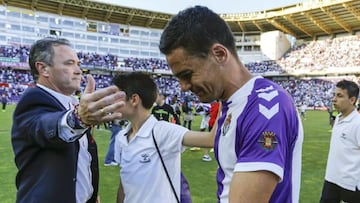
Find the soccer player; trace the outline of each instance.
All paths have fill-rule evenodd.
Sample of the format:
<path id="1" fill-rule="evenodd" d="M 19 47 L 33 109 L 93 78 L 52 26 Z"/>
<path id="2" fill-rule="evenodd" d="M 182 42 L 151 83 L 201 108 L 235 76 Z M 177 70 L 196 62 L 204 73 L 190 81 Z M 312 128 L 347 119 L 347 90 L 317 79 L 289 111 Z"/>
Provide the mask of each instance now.
<path id="1" fill-rule="evenodd" d="M 171 19 L 163 31 L 160 41 L 159 48 L 164 55 L 173 73 L 179 80 L 182 91 L 190 90 L 198 96 L 201 102 L 211 102 L 217 99 L 222 101 L 221 110 L 215 140 L 215 157 L 219 165 L 217 173 L 218 199 L 220 203 L 263 202 L 290 203 L 299 201 L 301 166 L 301 154 L 303 138 L 303 130 L 301 120 L 295 105 L 290 95 L 282 88 L 273 82 L 260 76 L 253 76 L 243 65 L 238 57 L 234 39 L 231 31 L 224 20 L 217 14 L 205 7 L 197 6 L 181 11 Z"/>

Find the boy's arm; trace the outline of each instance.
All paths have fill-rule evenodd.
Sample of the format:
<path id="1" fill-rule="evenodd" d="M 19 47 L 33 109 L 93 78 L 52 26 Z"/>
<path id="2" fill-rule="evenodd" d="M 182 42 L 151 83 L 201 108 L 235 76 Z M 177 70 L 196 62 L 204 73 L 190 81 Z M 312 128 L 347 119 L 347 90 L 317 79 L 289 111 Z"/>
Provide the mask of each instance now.
<path id="1" fill-rule="evenodd" d="M 185 146 L 194 147 L 201 147 L 210 148 L 214 147 L 214 141 L 217 128 L 217 122 L 215 122 L 215 124 L 213 128 L 212 128 L 210 132 L 190 131 L 186 132 L 183 139 L 183 145 Z"/>
<path id="2" fill-rule="evenodd" d="M 183 140 L 183 145 L 193 147 L 193 146 L 197 147 L 201 147 L 210 148 L 214 147 L 214 142 L 215 136 L 217 129 L 218 126 L 217 121 L 219 117 L 220 113 L 220 110 L 219 110 L 217 116 L 215 123 L 213 127 L 210 132 L 209 132 L 189 131 L 185 133 Z M 219 105 L 219 109 L 222 107 L 221 106 L 221 105 Z"/>
<path id="3" fill-rule="evenodd" d="M 212 148 L 214 145 L 214 134 L 212 134 L 213 130 L 211 132 L 207 132 L 191 131 L 186 132 L 184 136 L 182 144 L 185 146 L 194 147 L 201 147 Z M 214 127 L 213 129 L 215 129 Z"/>

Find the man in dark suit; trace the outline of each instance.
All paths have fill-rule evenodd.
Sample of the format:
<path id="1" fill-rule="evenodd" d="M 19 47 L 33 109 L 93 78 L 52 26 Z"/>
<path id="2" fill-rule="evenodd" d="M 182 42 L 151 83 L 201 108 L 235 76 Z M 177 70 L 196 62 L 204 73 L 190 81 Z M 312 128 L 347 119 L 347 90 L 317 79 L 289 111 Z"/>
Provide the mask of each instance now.
<path id="1" fill-rule="evenodd" d="M 36 87 L 27 89 L 17 105 L 13 117 L 13 123 L 11 135 L 15 161 L 18 171 L 16 178 L 17 195 L 16 202 L 21 203 L 92 203 L 99 202 L 98 191 L 99 172 L 98 167 L 97 146 L 92 134 L 91 126 L 122 117 L 114 110 L 123 104 L 120 99 L 124 96 L 114 85 L 94 92 L 95 82 L 92 77 L 88 75 L 88 82 L 80 103 L 73 95 L 75 91 L 80 89 L 80 83 L 82 79 L 82 73 L 78 56 L 71 46 L 68 40 L 64 39 L 45 38 L 37 41 L 31 48 L 29 58 L 29 64 L 36 83 Z"/>

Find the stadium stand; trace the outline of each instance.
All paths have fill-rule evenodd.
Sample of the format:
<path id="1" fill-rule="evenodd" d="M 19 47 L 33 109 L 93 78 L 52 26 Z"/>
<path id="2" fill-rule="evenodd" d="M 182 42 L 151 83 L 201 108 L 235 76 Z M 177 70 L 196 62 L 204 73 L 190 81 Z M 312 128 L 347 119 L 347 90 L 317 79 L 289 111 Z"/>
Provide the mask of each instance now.
<path id="1" fill-rule="evenodd" d="M 165 60 L 158 50 L 158 42 L 162 29 L 173 15 L 82 0 L 74 1 L 58 0 L 54 1 L 40 0 L 36 1 L 28 0 L 7 0 L 0 3 L 0 91 L 6 91 L 11 98 L 11 102 L 16 102 L 26 88 L 33 85 L 27 62 L 30 45 L 36 40 L 46 36 L 65 37 L 72 41 L 82 63 L 84 71 L 92 73 L 97 81 L 97 89 L 108 86 L 114 73 L 125 71 L 145 71 L 152 74 L 161 91 L 167 95 L 178 95 L 181 102 L 188 93 L 181 92 L 177 80 L 173 77 Z M 335 82 L 344 77 L 358 81 L 360 73 L 360 1 L 354 0 L 312 0 L 294 5 L 262 11 L 248 13 L 220 14 L 228 23 L 234 34 L 239 56 L 250 71 L 256 75 L 261 75 L 275 81 L 282 86 L 291 94 L 298 105 L 305 101 L 311 107 L 316 108 L 326 106 L 331 97 Z M 285 34 L 291 45 L 279 58 L 271 59 L 261 50 L 272 48 L 260 43 L 263 34 L 272 31 L 279 31 Z"/>

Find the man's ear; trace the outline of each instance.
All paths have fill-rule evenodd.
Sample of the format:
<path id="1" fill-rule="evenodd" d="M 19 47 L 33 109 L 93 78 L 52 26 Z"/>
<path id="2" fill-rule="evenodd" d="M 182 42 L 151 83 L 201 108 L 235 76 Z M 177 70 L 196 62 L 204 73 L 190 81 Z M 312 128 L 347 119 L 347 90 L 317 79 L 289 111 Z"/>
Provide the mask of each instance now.
<path id="1" fill-rule="evenodd" d="M 229 54 L 229 52 L 227 48 L 222 45 L 218 43 L 216 43 L 212 45 L 211 50 L 212 53 L 218 63 L 222 64 L 226 62 L 228 58 Z"/>
<path id="2" fill-rule="evenodd" d="M 40 76 L 41 75 L 48 75 L 48 67 L 45 63 L 41 62 L 37 62 L 36 61 L 35 66 Z"/>

